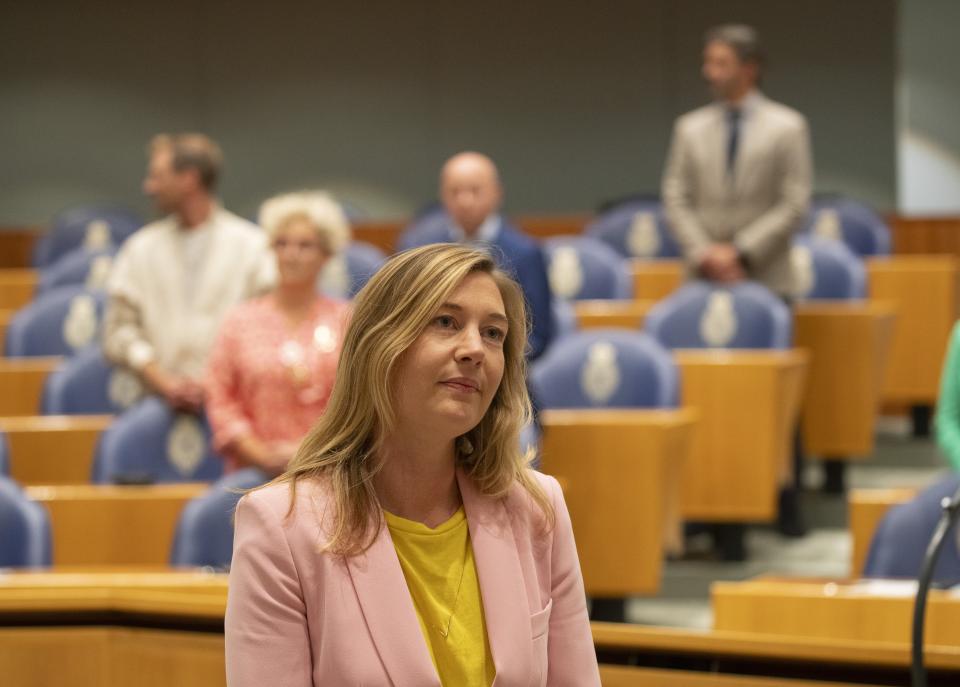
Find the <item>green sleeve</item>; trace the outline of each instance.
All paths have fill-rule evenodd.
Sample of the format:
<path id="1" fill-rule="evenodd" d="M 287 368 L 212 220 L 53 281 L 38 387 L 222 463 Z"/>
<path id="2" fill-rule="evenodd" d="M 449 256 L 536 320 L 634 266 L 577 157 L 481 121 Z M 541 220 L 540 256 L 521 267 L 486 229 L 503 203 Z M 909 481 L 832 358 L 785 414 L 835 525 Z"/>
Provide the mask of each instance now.
<path id="1" fill-rule="evenodd" d="M 954 470 L 960 471 L 960 321 L 953 328 L 942 372 L 940 391 L 936 414 L 936 432 L 938 444 L 947 457 Z"/>

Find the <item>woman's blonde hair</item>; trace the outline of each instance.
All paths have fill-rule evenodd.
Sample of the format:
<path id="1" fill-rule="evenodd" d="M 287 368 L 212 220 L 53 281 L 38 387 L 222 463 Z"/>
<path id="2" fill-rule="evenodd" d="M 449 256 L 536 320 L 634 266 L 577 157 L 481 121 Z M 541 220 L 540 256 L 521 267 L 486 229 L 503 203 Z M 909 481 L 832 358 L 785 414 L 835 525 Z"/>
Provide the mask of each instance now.
<path id="1" fill-rule="evenodd" d="M 329 255 L 334 255 L 342 251 L 350 241 L 351 235 L 349 223 L 341 206 L 329 193 L 322 191 L 296 191 L 271 197 L 262 203 L 259 212 L 259 223 L 272 242 L 278 232 L 294 219 L 304 219 L 314 227 L 322 245 L 323 251 Z"/>
<path id="2" fill-rule="evenodd" d="M 515 281 L 499 270 L 486 252 L 454 244 L 436 244 L 400 253 L 388 260 L 357 295 L 351 320 L 343 344 L 335 383 L 325 412 L 303 442 L 287 470 L 278 480 L 291 482 L 291 512 L 298 480 L 321 477 L 328 486 L 333 505 L 333 517 L 325 550 L 347 556 L 362 553 L 372 544 L 383 522 L 380 507 L 373 485 L 373 478 L 380 468 L 380 443 L 396 425 L 393 389 L 396 366 L 402 354 L 410 347 L 458 285 L 471 273 L 484 272 L 494 279 L 504 303 L 509 328 L 504 344 L 504 370 L 502 380 L 481 422 L 456 442 L 456 460 L 482 493 L 495 497 L 503 496 L 518 482 L 543 512 L 546 527 L 552 527 L 555 516 L 548 498 L 527 469 L 530 457 L 520 454 L 519 433 L 532 416 L 525 378 L 525 353 L 528 329 L 522 292 Z"/>

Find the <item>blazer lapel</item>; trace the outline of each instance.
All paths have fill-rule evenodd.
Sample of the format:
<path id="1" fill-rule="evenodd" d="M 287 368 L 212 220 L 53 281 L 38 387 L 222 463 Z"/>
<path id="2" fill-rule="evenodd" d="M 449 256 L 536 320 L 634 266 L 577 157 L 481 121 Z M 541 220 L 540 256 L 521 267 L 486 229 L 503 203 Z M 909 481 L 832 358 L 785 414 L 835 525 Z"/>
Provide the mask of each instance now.
<path id="1" fill-rule="evenodd" d="M 482 597 L 488 639 L 496 670 L 494 685 L 528 684 L 532 681 L 534 668 L 532 661 L 533 651 L 529 603 L 513 530 L 502 500 L 489 497 L 479 492 L 470 478 L 459 469 L 457 476 L 468 524 Z"/>
<path id="2" fill-rule="evenodd" d="M 348 561 L 348 569 L 361 606 L 365 621 L 383 664 L 394 685 L 420 685 L 440 687 L 440 681 L 433 665 L 399 561 L 387 527 L 383 525 L 374 543 L 363 555 L 350 557 Z"/>

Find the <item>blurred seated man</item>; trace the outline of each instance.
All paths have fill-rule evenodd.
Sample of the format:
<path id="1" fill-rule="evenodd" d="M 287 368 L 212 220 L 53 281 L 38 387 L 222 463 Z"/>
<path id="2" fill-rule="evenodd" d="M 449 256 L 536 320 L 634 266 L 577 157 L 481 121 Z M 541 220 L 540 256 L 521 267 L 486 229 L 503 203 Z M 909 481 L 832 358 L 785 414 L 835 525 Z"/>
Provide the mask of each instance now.
<path id="1" fill-rule="evenodd" d="M 165 217 L 140 229 L 121 247 L 108 283 L 109 299 L 105 318 L 104 353 L 111 362 L 131 368 L 140 375 L 145 383 L 176 409 L 197 412 L 201 407 L 204 394 L 201 381 L 210 345 L 224 314 L 231 306 L 267 288 L 272 278 L 266 236 L 257 226 L 221 208 L 214 195 L 223 157 L 217 144 L 200 133 L 156 136 L 149 145 L 149 166 L 142 188 Z"/>
<path id="2" fill-rule="evenodd" d="M 409 230 L 399 238 L 398 249 L 404 250 L 432 243 L 467 242 L 485 246 L 493 256 L 498 265 L 516 279 L 524 292 L 532 319 L 532 327 L 529 339 L 528 359 L 533 360 L 544 352 L 553 335 L 551 297 L 543 254 L 535 241 L 523 234 L 499 214 L 503 193 L 497 168 L 490 158 L 477 152 L 462 152 L 449 159 L 442 168 L 440 179 L 440 196 L 447 215 L 445 221 Z"/>
<path id="3" fill-rule="evenodd" d="M 339 205 L 323 192 L 303 192 L 280 195 L 263 203 L 259 220 L 270 239 L 277 267 L 277 286 L 268 294 L 237 305 L 226 315 L 211 351 L 206 382 L 206 409 L 213 431 L 214 448 L 226 458 L 228 471 L 244 466 L 254 466 L 272 476 L 284 471 L 300 442 L 326 408 L 336 374 L 342 339 L 348 322 L 349 304 L 321 295 L 315 286 L 325 264 L 345 247 L 351 237 L 347 220 Z"/>

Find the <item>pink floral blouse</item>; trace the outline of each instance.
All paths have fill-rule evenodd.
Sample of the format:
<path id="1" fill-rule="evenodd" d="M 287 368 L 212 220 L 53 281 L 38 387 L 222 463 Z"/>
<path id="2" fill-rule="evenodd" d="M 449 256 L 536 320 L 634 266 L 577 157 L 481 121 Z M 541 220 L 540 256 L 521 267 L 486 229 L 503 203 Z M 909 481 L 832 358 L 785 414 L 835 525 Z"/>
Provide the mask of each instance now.
<path id="1" fill-rule="evenodd" d="M 295 327 L 289 324 L 274 303 L 271 296 L 267 295 L 238 305 L 225 316 L 209 357 L 206 384 L 206 411 L 212 427 L 214 448 L 226 458 L 228 471 L 237 468 L 236 459 L 223 450 L 236 437 L 251 434 L 264 443 L 300 441 L 324 410 L 331 392 L 342 342 L 350 314 L 350 304 L 324 297 L 318 297 L 308 318 Z"/>

